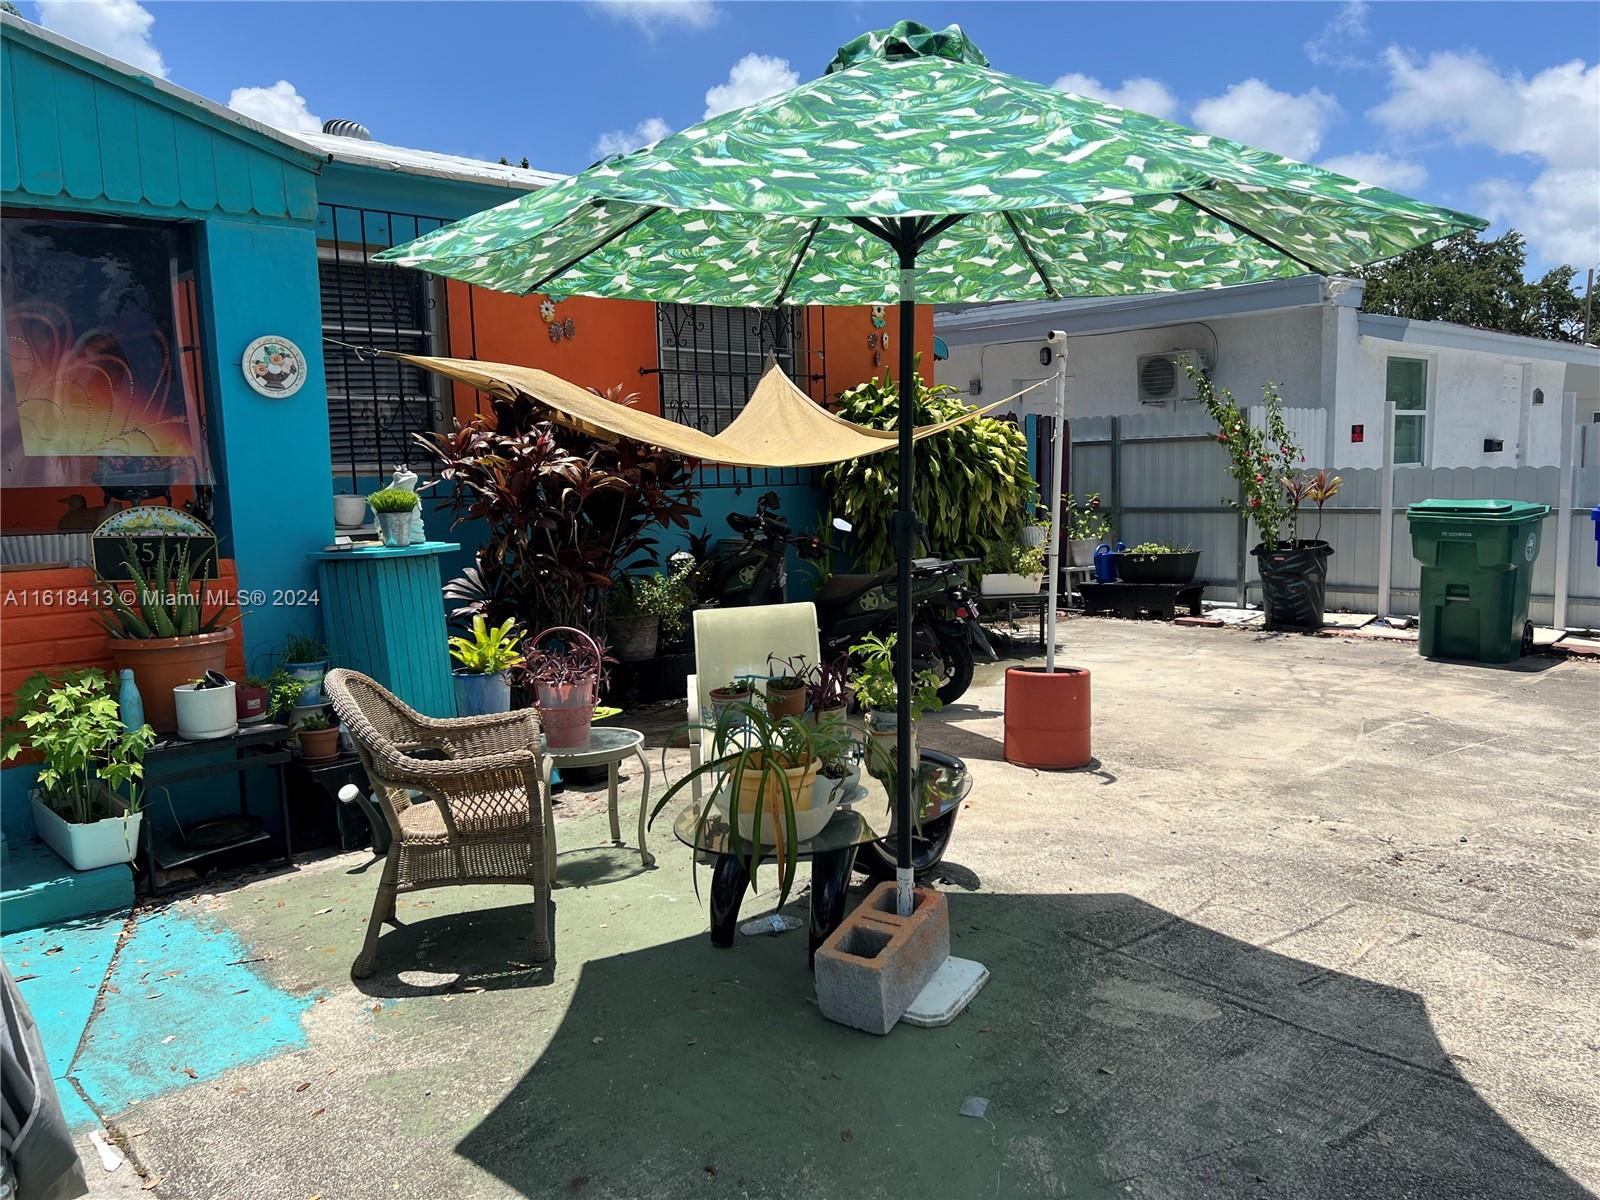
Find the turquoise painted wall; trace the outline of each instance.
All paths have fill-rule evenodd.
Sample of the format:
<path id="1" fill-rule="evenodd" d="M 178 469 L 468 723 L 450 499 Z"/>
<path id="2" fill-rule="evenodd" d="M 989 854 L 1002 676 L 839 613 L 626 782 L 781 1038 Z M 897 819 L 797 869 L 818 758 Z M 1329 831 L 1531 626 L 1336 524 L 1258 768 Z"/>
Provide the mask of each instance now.
<path id="1" fill-rule="evenodd" d="M 241 590 L 257 596 L 245 619 L 246 647 L 252 662 L 293 630 L 312 629 L 319 619 L 315 610 L 288 601 L 288 594 L 316 587 L 316 570 L 308 555 L 322 549 L 332 538 L 332 477 L 314 232 L 309 226 L 294 228 L 226 220 L 204 222 L 201 251 L 207 328 L 213 345 L 222 453 L 219 524 L 230 530 Z M 294 340 L 307 357 L 307 384 L 289 398 L 263 397 L 248 386 L 239 365 L 247 344 L 268 333 Z"/>

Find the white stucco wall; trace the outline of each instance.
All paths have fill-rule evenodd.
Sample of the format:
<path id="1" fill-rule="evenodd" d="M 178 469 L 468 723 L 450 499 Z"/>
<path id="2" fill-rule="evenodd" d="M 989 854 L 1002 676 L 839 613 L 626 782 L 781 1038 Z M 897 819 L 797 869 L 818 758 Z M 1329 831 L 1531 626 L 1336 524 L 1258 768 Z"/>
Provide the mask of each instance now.
<path id="1" fill-rule="evenodd" d="M 1334 415 L 1333 465 L 1376 468 L 1382 465 L 1383 409 L 1388 360 L 1392 357 L 1424 359 L 1428 364 L 1428 415 L 1424 465 L 1436 467 L 1539 466 L 1555 465 L 1559 455 L 1561 402 L 1567 367 L 1560 362 L 1522 357 L 1513 352 L 1484 352 L 1359 334 L 1353 379 L 1342 379 Z M 1484 439 L 1499 439 L 1505 448 L 1499 452 L 1485 452 Z M 1364 442 L 1351 441 L 1353 424 L 1364 425 Z M 1544 404 L 1532 404 L 1535 389 L 1543 390 Z"/>
<path id="2" fill-rule="evenodd" d="M 1139 404 L 1136 373 L 1139 356 L 1173 350 L 1202 350 L 1212 363 L 1215 383 L 1232 390 L 1242 404 L 1256 401 L 1265 380 L 1277 381 L 1288 407 L 1320 407 L 1322 403 L 1321 370 L 1322 310 L 1307 308 L 1116 333 L 1074 335 L 1069 338 L 1068 362 L 1070 413 L 1078 417 L 1160 412 L 1160 407 Z M 1037 361 L 1041 341 L 1021 344 L 952 345 L 950 359 L 936 364 L 936 379 L 957 387 L 971 403 L 989 403 L 1011 394 L 1017 380 L 1040 379 L 1050 372 Z M 1049 412 L 1054 402 L 1047 387 L 1031 393 L 1018 407 L 1018 412 Z M 980 392 L 971 390 L 973 380 L 981 381 Z"/>

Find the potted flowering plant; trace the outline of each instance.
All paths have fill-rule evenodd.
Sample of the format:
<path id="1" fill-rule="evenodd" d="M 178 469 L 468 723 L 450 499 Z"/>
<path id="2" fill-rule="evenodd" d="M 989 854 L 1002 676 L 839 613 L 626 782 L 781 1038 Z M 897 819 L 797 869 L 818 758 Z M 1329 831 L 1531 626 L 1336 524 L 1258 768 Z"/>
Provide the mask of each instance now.
<path id="1" fill-rule="evenodd" d="M 6 719 L 1 758 L 9 763 L 26 749 L 44 758 L 31 797 L 36 832 L 72 867 L 80 872 L 133 860 L 141 824 L 143 756 L 157 736 L 151 726 L 124 727 L 110 677 L 93 668 L 71 671 L 55 679 L 44 673 L 33 674 L 17 689 L 14 714 Z"/>
<path id="2" fill-rule="evenodd" d="M 1111 535 L 1111 521 L 1102 510 L 1101 495 L 1096 492 L 1088 494 L 1081 503 L 1069 494 L 1063 501 L 1064 532 L 1072 565 L 1083 567 L 1093 566 L 1095 550 Z"/>
<path id="3" fill-rule="evenodd" d="M 1227 389 L 1216 389 L 1207 376 L 1191 367 L 1189 371 L 1206 410 L 1218 426 L 1217 440 L 1228 455 L 1230 473 L 1239 484 L 1243 499 L 1224 499 L 1246 523 L 1254 522 L 1261 541 L 1249 552 L 1257 559 L 1268 629 L 1316 630 L 1323 625 L 1327 560 L 1334 550 L 1320 535 L 1322 506 L 1338 491 L 1341 480 L 1324 472 L 1298 478 L 1295 471 L 1306 462 L 1283 417 L 1281 395 L 1271 381 L 1261 389 L 1266 412 L 1263 426 L 1253 426 Z M 1318 505 L 1318 536 L 1306 540 L 1299 537 L 1299 513 L 1302 502 L 1313 498 Z"/>
<path id="4" fill-rule="evenodd" d="M 615 661 L 602 645 L 581 630 L 566 626 L 552 626 L 533 638 L 522 670 L 535 686 L 541 726 L 549 748 L 583 749 L 589 745 L 593 716 L 599 692 L 608 678 L 607 664 Z"/>

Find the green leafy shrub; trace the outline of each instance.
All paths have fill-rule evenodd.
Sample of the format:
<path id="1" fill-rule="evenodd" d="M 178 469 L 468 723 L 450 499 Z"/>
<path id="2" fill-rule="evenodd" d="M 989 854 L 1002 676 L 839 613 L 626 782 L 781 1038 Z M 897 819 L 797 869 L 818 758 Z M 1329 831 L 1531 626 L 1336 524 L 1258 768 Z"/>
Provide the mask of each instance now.
<path id="1" fill-rule="evenodd" d="M 982 569 L 987 573 L 1033 576 L 1043 573 L 1046 568 L 1046 553 L 1044 548 L 1024 546 L 1016 542 L 1003 542 L 990 547 L 982 562 Z"/>
<path id="2" fill-rule="evenodd" d="M 1087 540 L 1102 541 L 1111 535 L 1111 522 L 1109 516 L 1103 512 L 1100 493 L 1089 493 L 1080 503 L 1071 495 L 1063 497 L 1063 508 L 1066 519 L 1065 536 L 1074 541 Z"/>
<path id="3" fill-rule="evenodd" d="M 654 616 L 659 619 L 661 636 L 669 641 L 679 639 L 686 632 L 688 612 L 695 600 L 692 578 L 696 565 L 693 560 L 683 560 L 666 572 L 622 576 L 615 583 L 608 598 L 608 611 L 612 617 L 627 618 Z"/>
<path id="4" fill-rule="evenodd" d="M 883 636 L 870 634 L 850 649 L 858 664 L 851 677 L 851 689 L 863 710 L 881 712 L 898 711 L 898 696 L 894 666 L 894 650 L 897 634 Z M 925 670 L 914 674 L 910 710 L 913 721 L 925 712 L 943 708 L 938 696 L 939 679 L 933 671 Z"/>
<path id="5" fill-rule="evenodd" d="M 1297 545 L 1298 511 L 1302 496 L 1293 492 L 1293 468 L 1305 461 L 1302 449 L 1295 443 L 1282 414 L 1282 400 L 1275 383 L 1267 382 L 1261 390 L 1265 407 L 1265 427 L 1255 428 L 1228 389 L 1217 389 L 1207 375 L 1186 364 L 1187 371 L 1206 410 L 1218 426 L 1217 440 L 1228 456 L 1230 474 L 1241 486 L 1245 500 L 1229 497 L 1221 498 L 1247 522 L 1254 520 L 1264 549 L 1275 550 L 1286 537 L 1291 549 Z"/>
<path id="6" fill-rule="evenodd" d="M 417 507 L 420 501 L 419 495 L 409 490 L 395 487 L 386 487 L 367 496 L 367 502 L 374 512 L 380 514 L 409 513 Z"/>
<path id="7" fill-rule="evenodd" d="M 156 737 L 149 724 L 126 731 L 108 674 L 93 668 L 70 671 L 56 678 L 41 672 L 30 676 L 16 691 L 14 714 L 6 720 L 1 758 L 8 763 L 26 749 L 44 756 L 37 780 L 45 804 L 68 822 L 81 823 L 138 811 L 142 802 L 143 756 Z"/>
<path id="8" fill-rule="evenodd" d="M 1020 517 L 1035 510 L 1038 488 L 1029 470 L 1026 439 L 1018 425 L 1000 419 L 981 417 L 917 443 L 914 505 L 927 526 L 932 548 L 944 556 L 981 558 L 990 545 L 1013 539 Z M 864 570 L 881 570 L 893 561 L 892 518 L 898 504 L 898 452 L 893 451 L 833 466 L 823 476 L 822 485 L 833 497 L 836 510 L 854 523 L 858 561 Z M 876 429 L 896 429 L 900 407 L 897 383 L 884 376 L 847 390 L 839 396 L 839 417 Z M 955 388 L 945 385 L 928 386 L 919 373 L 915 378 L 915 423 L 920 425 L 955 419 L 970 410 Z"/>

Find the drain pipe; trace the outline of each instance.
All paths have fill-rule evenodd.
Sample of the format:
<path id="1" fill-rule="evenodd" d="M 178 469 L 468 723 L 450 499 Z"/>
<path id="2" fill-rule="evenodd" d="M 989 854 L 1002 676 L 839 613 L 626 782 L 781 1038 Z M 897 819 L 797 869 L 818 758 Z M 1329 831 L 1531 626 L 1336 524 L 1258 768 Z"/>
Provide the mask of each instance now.
<path id="1" fill-rule="evenodd" d="M 1055 400 L 1053 452 L 1056 459 L 1051 472 L 1050 535 L 1047 556 L 1048 575 L 1046 621 L 1046 673 L 1055 672 L 1057 607 L 1060 574 L 1059 553 L 1061 538 L 1061 512 L 1067 379 L 1067 333 L 1062 330 L 1051 330 L 1045 342 L 1053 355 L 1055 371 Z"/>

